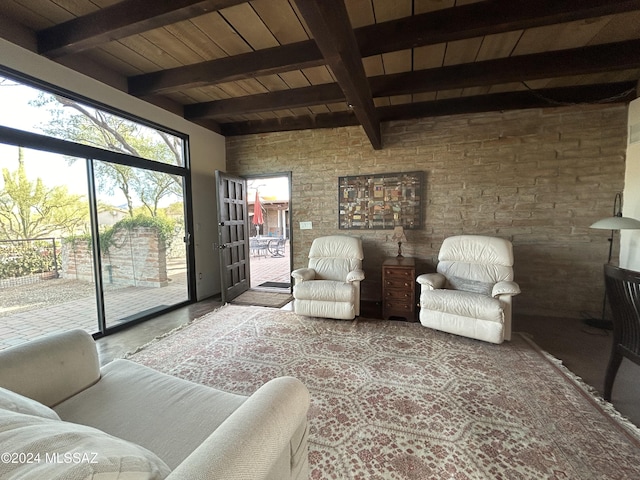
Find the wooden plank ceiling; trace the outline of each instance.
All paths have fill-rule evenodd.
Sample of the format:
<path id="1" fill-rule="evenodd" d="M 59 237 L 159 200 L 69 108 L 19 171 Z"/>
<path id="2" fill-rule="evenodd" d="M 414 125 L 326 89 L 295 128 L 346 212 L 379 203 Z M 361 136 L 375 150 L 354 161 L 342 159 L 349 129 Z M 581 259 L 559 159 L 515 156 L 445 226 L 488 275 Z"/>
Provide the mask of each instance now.
<path id="1" fill-rule="evenodd" d="M 625 102 L 635 98 L 640 71 L 640 0 L 257 0 L 249 2 L 234 0 L 3 0 L 0 4 L 0 36 L 174 112 L 226 136 L 299 129 L 362 125 L 374 149 L 383 148 L 380 121 L 430 116 L 607 101 Z"/>

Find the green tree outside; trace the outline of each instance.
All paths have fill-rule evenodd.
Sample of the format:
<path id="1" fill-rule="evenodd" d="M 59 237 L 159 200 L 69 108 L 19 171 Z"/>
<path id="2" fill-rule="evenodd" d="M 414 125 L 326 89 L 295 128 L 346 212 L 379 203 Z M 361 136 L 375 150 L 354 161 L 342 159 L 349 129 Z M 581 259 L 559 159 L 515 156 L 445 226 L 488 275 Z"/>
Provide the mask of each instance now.
<path id="1" fill-rule="evenodd" d="M 70 235 L 84 229 L 88 221 L 88 206 L 85 196 L 70 194 L 66 186 L 58 186 L 47 188 L 40 177 L 34 181 L 28 180 L 24 165 L 24 157 L 23 148 L 18 148 L 18 167 L 15 172 L 3 167 L 2 174 L 4 185 L 0 193 L 0 239 L 12 240 L 19 239 L 39 238 L 51 236 Z"/>
<path id="2" fill-rule="evenodd" d="M 71 141 L 169 164 L 178 165 L 182 164 L 182 146 L 181 139 L 160 131 L 154 131 L 156 135 L 150 136 L 136 124 L 125 119 L 83 105 L 77 102 L 58 95 L 41 94 L 33 104 L 40 107 L 48 107 L 51 114 L 51 120 L 41 128 L 45 133 Z M 170 195 L 182 196 L 181 178 L 148 170 L 141 170 L 128 166 L 96 161 L 94 165 L 97 184 L 108 193 L 113 193 L 117 188 L 125 196 L 130 217 L 135 217 L 134 203 L 137 198 L 144 206 L 148 215 L 157 216 L 160 202 Z"/>

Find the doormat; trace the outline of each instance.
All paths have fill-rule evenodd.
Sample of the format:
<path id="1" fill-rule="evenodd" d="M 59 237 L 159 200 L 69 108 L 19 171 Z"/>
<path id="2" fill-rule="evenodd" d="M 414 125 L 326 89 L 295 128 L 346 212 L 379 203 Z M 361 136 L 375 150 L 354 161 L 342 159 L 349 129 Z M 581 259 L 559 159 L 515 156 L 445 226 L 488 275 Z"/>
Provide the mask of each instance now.
<path id="1" fill-rule="evenodd" d="M 284 288 L 289 289 L 291 286 L 290 282 L 275 282 L 269 281 L 263 283 L 258 286 L 262 287 L 279 288 Z"/>
<path id="2" fill-rule="evenodd" d="M 243 305 L 260 306 L 276 308 L 281 308 L 293 299 L 292 295 L 288 293 L 274 292 L 268 291 L 248 290 L 229 302 L 230 303 L 236 305 Z"/>

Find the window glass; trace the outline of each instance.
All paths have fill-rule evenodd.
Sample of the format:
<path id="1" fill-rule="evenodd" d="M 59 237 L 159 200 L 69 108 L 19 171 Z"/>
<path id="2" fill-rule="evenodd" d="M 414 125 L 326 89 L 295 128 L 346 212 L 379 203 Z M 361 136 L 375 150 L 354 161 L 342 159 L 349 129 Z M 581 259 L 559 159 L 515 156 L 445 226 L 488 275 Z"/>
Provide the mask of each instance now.
<path id="1" fill-rule="evenodd" d="M 107 107 L 90 105 L 58 94 L 36 81 L 31 86 L 0 76 L 0 128 L 0 138 L 0 323 L 5 326 L 0 341 L 1 349 L 56 331 L 73 328 L 102 333 L 119 324 L 152 317 L 170 306 L 190 301 L 189 246 L 187 229 L 188 167 L 184 162 L 188 139 L 184 136 L 111 113 Z"/>
<path id="2" fill-rule="evenodd" d="M 0 111 L 0 125 L 117 152 L 171 165 L 184 166 L 184 151 L 182 138 L 122 117 L 104 110 L 98 109 L 61 95 L 48 92 L 0 76 L 0 103 L 3 107 Z"/>
<path id="3" fill-rule="evenodd" d="M 188 300 L 187 269 L 187 255 L 185 241 L 183 191 L 182 178 L 163 173 L 111 164 L 107 162 L 94 161 L 94 166 L 98 199 L 111 199 L 109 208 L 99 208 L 98 216 L 100 243 L 102 251 L 102 284 L 105 290 L 104 300 L 106 325 L 110 327 L 133 319 L 137 316 L 150 313 Z M 130 179 L 131 191 L 114 187 L 113 180 L 125 176 Z M 98 205 L 107 206 L 102 200 Z M 112 205 L 123 205 L 119 208 Z"/>
<path id="4" fill-rule="evenodd" d="M 92 239 L 88 198 L 86 160 L 72 159 L 48 152 L 0 144 L 0 251 L 0 322 L 2 329 L 0 344 L 1 349 L 64 329 L 82 328 L 91 333 L 99 330 L 92 256 Z"/>

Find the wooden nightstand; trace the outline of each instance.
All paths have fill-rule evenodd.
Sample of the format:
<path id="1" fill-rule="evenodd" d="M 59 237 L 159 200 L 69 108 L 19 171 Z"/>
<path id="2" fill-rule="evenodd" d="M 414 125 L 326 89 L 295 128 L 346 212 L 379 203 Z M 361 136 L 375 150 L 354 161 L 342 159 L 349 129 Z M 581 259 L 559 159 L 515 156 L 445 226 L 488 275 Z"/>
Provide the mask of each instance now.
<path id="1" fill-rule="evenodd" d="M 411 321 L 415 321 L 415 259 L 406 257 L 394 257 L 384 261 L 382 267 L 382 299 L 383 303 L 382 312 L 383 319 L 389 319 L 389 317 L 401 317 Z"/>

